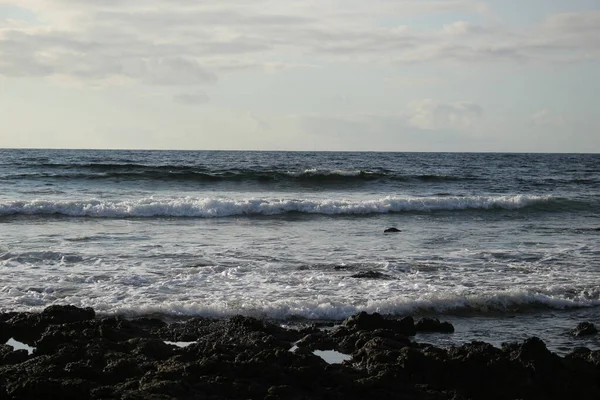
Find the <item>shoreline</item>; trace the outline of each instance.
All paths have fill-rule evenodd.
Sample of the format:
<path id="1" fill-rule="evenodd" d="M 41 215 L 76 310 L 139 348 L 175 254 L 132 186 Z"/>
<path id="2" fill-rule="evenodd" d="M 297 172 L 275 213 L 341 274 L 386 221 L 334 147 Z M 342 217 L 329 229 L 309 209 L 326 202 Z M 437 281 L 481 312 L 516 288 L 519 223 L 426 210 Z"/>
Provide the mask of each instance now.
<path id="1" fill-rule="evenodd" d="M 302 329 L 291 329 L 251 317 L 235 316 L 227 319 L 195 318 L 170 323 L 154 318 L 97 317 L 93 309 L 70 306 L 51 306 L 38 313 L 0 313 L 0 398 L 12 399 L 188 399 L 196 398 L 219 399 L 246 398 L 291 399 L 313 398 L 348 399 L 371 397 L 380 398 L 435 399 L 499 399 L 600 398 L 600 352 L 577 346 L 563 357 L 549 351 L 543 341 L 536 337 L 498 347 L 482 342 L 476 342 L 443 348 L 414 340 L 417 331 L 450 334 L 455 330 L 451 324 L 430 319 L 387 318 L 377 314 L 359 313 L 332 327 L 307 326 Z M 328 364 L 319 351 L 346 355 L 344 362 Z M 34 347 L 33 353 L 3 344 L 11 338 Z M 171 343 L 186 342 L 184 348 Z"/>
<path id="2" fill-rule="evenodd" d="M 420 312 L 405 314 L 381 314 L 386 318 L 397 319 L 409 314 L 416 320 L 423 319 L 438 319 L 448 321 L 454 325 L 456 331 L 449 335 L 432 332 L 418 332 L 412 339 L 420 343 L 425 343 L 446 349 L 452 346 L 456 347 L 475 341 L 482 341 L 501 348 L 502 343 L 519 342 L 533 336 L 538 337 L 543 340 L 549 350 L 563 356 L 576 347 L 586 347 L 592 350 L 600 350 L 600 335 L 574 336 L 571 332 L 579 322 L 586 321 L 598 322 L 597 307 L 584 308 L 536 310 L 519 310 L 509 313 L 504 312 L 490 313 L 472 312 L 468 313 Z M 112 318 L 128 320 L 147 318 L 160 320 L 169 324 L 184 323 L 195 318 L 201 318 L 213 320 L 228 320 L 233 317 L 241 316 L 258 319 L 285 329 L 300 330 L 311 327 L 327 330 L 339 327 L 351 314 L 344 318 L 314 318 L 291 315 L 285 318 L 280 318 L 258 313 L 244 313 L 244 312 L 224 314 L 177 314 L 158 312 L 111 312 L 94 310 L 96 319 L 108 319 Z M 3 314 L 19 313 L 26 314 L 39 314 L 48 306 L 35 309 L 12 311 L 0 310 L 0 322 Z"/>

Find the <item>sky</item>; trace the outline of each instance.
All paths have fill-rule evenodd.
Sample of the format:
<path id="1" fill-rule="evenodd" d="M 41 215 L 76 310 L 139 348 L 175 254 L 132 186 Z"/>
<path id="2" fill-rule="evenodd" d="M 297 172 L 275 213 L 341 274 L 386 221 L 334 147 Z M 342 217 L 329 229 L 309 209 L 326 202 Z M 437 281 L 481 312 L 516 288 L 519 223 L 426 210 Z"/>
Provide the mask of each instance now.
<path id="1" fill-rule="evenodd" d="M 600 152 L 600 0 L 167 0 L 0 0 L 0 148 L 57 148 L 390 151 Z"/>

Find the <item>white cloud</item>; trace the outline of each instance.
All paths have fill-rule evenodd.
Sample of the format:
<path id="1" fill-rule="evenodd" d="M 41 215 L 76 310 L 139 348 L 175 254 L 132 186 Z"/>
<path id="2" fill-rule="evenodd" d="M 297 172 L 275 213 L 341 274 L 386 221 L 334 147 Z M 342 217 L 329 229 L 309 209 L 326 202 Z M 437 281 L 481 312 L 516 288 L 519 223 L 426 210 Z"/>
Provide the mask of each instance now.
<path id="1" fill-rule="evenodd" d="M 425 130 L 446 130 L 444 129 L 459 130 L 470 128 L 483 114 L 483 108 L 480 106 L 471 102 L 444 103 L 432 100 L 422 100 L 410 104 L 411 112 L 409 119 L 410 125 Z"/>
<path id="2" fill-rule="evenodd" d="M 523 28 L 478 25 L 459 20 L 430 31 L 413 29 L 405 25 L 414 14 L 455 13 L 481 15 L 489 12 L 482 2 L 463 0 L 428 1 L 424 0 L 356 2 L 340 4 L 338 0 L 310 2 L 263 0 L 239 0 L 196 2 L 185 0 L 114 1 L 67 0 L 0 0 L 0 4 L 10 4 L 30 10 L 37 15 L 37 22 L 1 23 L 0 28 L 0 74 L 14 77 L 66 75 L 96 83 L 109 82 L 108 77 L 122 76 L 141 83 L 159 85 L 201 85 L 215 81 L 217 75 L 246 68 L 268 72 L 285 70 L 290 67 L 325 63 L 330 60 L 351 58 L 361 63 L 433 63 L 446 62 L 457 64 L 509 62 L 513 63 L 566 61 L 600 59 L 600 11 L 552 15 L 537 25 Z M 387 27 L 381 23 L 388 20 L 398 20 L 398 25 Z M 292 58 L 304 60 L 290 62 Z"/>

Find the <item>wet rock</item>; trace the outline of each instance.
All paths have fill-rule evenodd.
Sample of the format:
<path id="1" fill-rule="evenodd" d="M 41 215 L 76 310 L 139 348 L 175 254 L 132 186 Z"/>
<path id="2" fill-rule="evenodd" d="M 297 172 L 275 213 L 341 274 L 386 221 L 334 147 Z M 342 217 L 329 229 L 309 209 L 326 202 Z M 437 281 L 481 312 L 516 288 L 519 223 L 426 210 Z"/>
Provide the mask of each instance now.
<path id="1" fill-rule="evenodd" d="M 343 326 L 357 330 L 362 330 L 389 329 L 397 333 L 413 336 L 417 333 L 414 325 L 414 319 L 411 317 L 405 317 L 399 320 L 393 319 L 387 319 L 378 313 L 369 314 L 365 312 L 360 313 L 346 319 L 342 324 Z"/>
<path id="2" fill-rule="evenodd" d="M 95 312 L 91 307 L 81 308 L 71 305 L 54 305 L 46 308 L 40 313 L 40 319 L 48 324 L 64 324 L 95 319 Z"/>
<path id="3" fill-rule="evenodd" d="M 31 313 L 15 313 L 11 318 L 6 321 L 11 336 L 19 341 L 33 346 L 34 341 L 39 337 L 46 327 L 46 324 L 40 324 L 40 320 L 39 316 Z"/>
<path id="4" fill-rule="evenodd" d="M 446 349 L 411 341 L 408 336 L 419 324 L 409 317 L 402 319 L 385 318 L 379 314 L 360 313 L 349 318 L 340 326 L 330 329 L 312 328 L 304 332 L 287 329 L 255 318 L 237 317 L 226 320 L 195 319 L 167 325 L 157 319 L 127 320 L 112 318 L 73 321 L 48 325 L 36 340 L 40 348 L 31 357 L 0 344 L 0 398 L 9 400 L 57 398 L 64 399 L 173 399 L 186 398 L 231 399 L 262 398 L 278 399 L 299 398 L 358 399 L 362 398 L 451 399 L 531 399 L 600 398 L 600 352 L 578 347 L 564 359 L 549 351 L 539 338 L 531 338 L 521 343 L 507 344 L 500 349 L 483 342 L 474 342 Z M 312 349 L 325 347 L 352 354 L 352 360 L 331 366 L 313 353 Z M 183 349 L 165 344 L 163 340 L 179 340 L 185 336 L 195 343 Z M 40 315 L 19 313 L 21 320 L 39 320 Z M 297 340 L 299 348 L 294 352 L 288 351 Z M 14 314 L 0 319 L 6 322 L 18 316 Z M 427 321 L 424 326 L 430 325 L 439 328 L 438 322 Z"/>
<path id="5" fill-rule="evenodd" d="M 274 400 L 279 399 L 303 399 L 304 397 L 297 393 L 295 388 L 291 386 L 287 385 L 280 385 L 276 386 L 272 386 L 268 389 L 266 399 Z"/>
<path id="6" fill-rule="evenodd" d="M 32 345 L 38 339 L 48 326 L 65 324 L 92 320 L 96 317 L 93 308 L 81 308 L 69 305 L 65 306 L 54 305 L 46 308 L 40 314 L 28 313 L 14 313 L 6 322 L 9 326 L 9 331 L 15 339 L 27 344 Z"/>
<path id="7" fill-rule="evenodd" d="M 23 349 L 19 350 L 15 350 L 12 346 L 4 344 L 0 344 L 0 365 L 8 365 L 17 364 L 26 361 L 29 357 L 28 351 Z"/>
<path id="8" fill-rule="evenodd" d="M 452 324 L 448 322 L 441 322 L 437 319 L 431 318 L 422 318 L 416 323 L 415 328 L 417 332 L 426 332 L 449 333 L 454 333 L 454 328 Z"/>
<path id="9" fill-rule="evenodd" d="M 143 370 L 135 359 L 128 358 L 124 358 L 118 359 L 111 361 L 103 368 L 102 372 L 105 376 L 103 377 L 117 381 L 129 378 L 142 376 L 145 372 Z"/>
<path id="10" fill-rule="evenodd" d="M 12 335 L 10 331 L 10 326 L 6 323 L 4 321 L 0 321 L 0 344 L 4 343 L 10 339 Z"/>
<path id="11" fill-rule="evenodd" d="M 75 400 L 89 398 L 89 387 L 85 381 L 79 380 L 73 380 L 51 379 L 40 377 L 29 377 L 13 382 L 9 382 L 6 387 L 6 391 L 8 398 L 19 399 L 56 399 Z"/>
<path id="12" fill-rule="evenodd" d="M 98 378 L 100 377 L 101 370 L 90 360 L 79 360 L 66 363 L 64 371 L 69 377 L 84 379 L 88 380 Z"/>
<path id="13" fill-rule="evenodd" d="M 547 348 L 545 344 L 542 340 L 537 337 L 532 337 L 527 339 L 518 347 L 517 356 L 519 359 L 527 361 L 545 361 L 553 355 Z"/>
<path id="14" fill-rule="evenodd" d="M 178 342 L 179 341 L 187 342 L 196 340 L 206 332 L 217 320 L 206 318 L 192 318 L 186 321 L 174 323 L 161 328 L 158 332 L 159 336 L 166 340 Z"/>
<path id="15" fill-rule="evenodd" d="M 307 348 L 311 350 L 328 350 L 337 348 L 336 343 L 326 332 L 318 331 L 320 332 L 310 334 L 305 336 L 296 342 L 294 343 L 298 347 Z"/>
<path id="16" fill-rule="evenodd" d="M 335 268 L 333 269 L 338 270 L 345 270 L 354 269 L 354 267 L 353 266 L 343 265 L 337 265 L 333 267 Z"/>
<path id="17" fill-rule="evenodd" d="M 132 354 L 140 354 L 152 359 L 159 360 L 165 360 L 170 357 L 174 355 L 175 346 L 166 344 L 164 341 L 157 339 L 139 338 L 129 339 L 128 344 L 133 346 Z"/>
<path id="18" fill-rule="evenodd" d="M 380 272 L 370 270 L 368 271 L 361 272 L 351 275 L 350 277 L 354 278 L 373 279 L 377 279 L 390 280 L 395 279 L 391 276 Z"/>
<path id="19" fill-rule="evenodd" d="M 590 322 L 582 322 L 577 325 L 571 332 L 574 336 L 578 337 L 592 335 L 593 335 L 599 332 L 598 331 L 594 324 Z"/>
<path id="20" fill-rule="evenodd" d="M 394 227 L 390 227 L 392 228 L 388 228 L 384 230 L 384 233 L 396 233 L 401 232 L 400 230 Z"/>

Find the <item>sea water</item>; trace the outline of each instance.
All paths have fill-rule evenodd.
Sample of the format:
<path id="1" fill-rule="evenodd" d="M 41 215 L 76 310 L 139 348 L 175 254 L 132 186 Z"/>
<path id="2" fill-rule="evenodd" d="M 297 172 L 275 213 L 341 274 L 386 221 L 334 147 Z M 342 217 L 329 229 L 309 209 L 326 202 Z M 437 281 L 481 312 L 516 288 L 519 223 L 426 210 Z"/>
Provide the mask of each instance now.
<path id="1" fill-rule="evenodd" d="M 340 320 L 362 310 L 394 315 L 434 316 L 452 322 L 458 330 L 454 335 L 424 335 L 421 339 L 443 345 L 479 339 L 495 343 L 537 334 L 554 350 L 576 345 L 600 348 L 599 338 L 575 339 L 567 332 L 582 320 L 600 323 L 600 154 L 513 154 L 172 151 L 29 150 L 0 150 L 0 311 L 36 311 L 53 304 L 89 305 L 102 314 L 224 317 L 239 314 L 282 321 Z M 383 233 L 389 227 L 399 228 L 399 233 Z"/>

